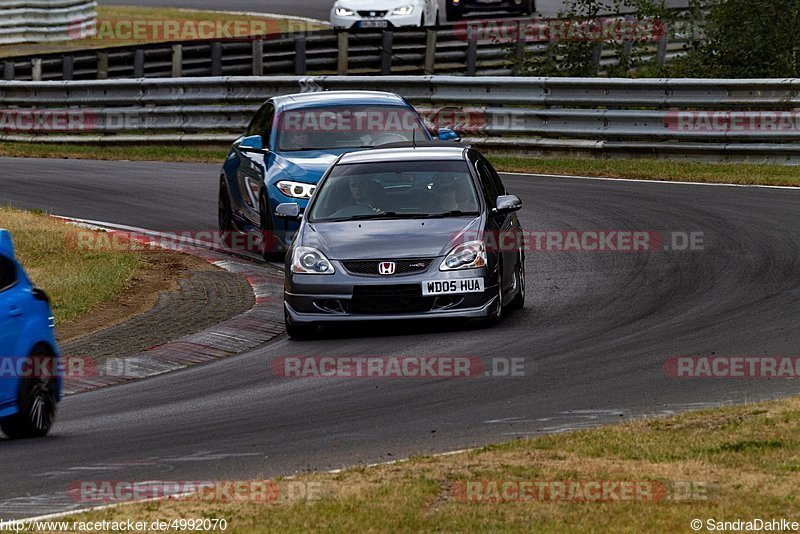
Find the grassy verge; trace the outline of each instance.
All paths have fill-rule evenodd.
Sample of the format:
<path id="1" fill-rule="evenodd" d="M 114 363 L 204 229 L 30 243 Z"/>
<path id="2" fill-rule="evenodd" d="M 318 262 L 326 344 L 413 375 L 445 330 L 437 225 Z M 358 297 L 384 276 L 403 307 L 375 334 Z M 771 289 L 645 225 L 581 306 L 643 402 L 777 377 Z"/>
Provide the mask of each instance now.
<path id="1" fill-rule="evenodd" d="M 97 36 L 53 43 L 25 43 L 0 46 L 0 57 L 8 57 L 66 52 L 74 50 L 95 49 L 144 43 L 199 39 L 197 38 L 218 39 L 287 32 L 301 29 L 314 31 L 328 26 L 314 23 L 295 21 L 286 18 L 222 13 L 218 12 L 160 7 L 118 6 L 100 5 L 97 9 L 98 17 Z M 220 28 L 196 24 L 209 21 L 220 24 L 227 22 L 229 26 Z M 178 23 L 166 29 L 165 22 Z M 132 29 L 138 23 L 140 30 Z M 221 2 L 220 10 L 226 6 Z"/>
<path id="2" fill-rule="evenodd" d="M 320 498 L 308 501 L 281 498 L 270 504 L 192 500 L 171 500 L 129 505 L 72 516 L 68 520 L 145 520 L 185 518 L 226 518 L 229 532 L 304 532 L 310 529 L 337 532 L 357 531 L 456 532 L 534 531 L 539 532 L 688 532 L 692 519 L 786 518 L 797 522 L 800 497 L 796 490 L 800 481 L 800 398 L 791 399 L 687 413 L 668 418 L 641 421 L 490 446 L 476 451 L 441 457 L 422 457 L 395 464 L 351 469 L 335 474 L 310 473 L 291 481 L 277 481 L 280 487 L 303 484 Z M 550 489 L 565 481 L 608 482 L 634 481 L 667 491 L 652 491 L 654 497 L 610 502 L 578 502 L 575 496 L 558 499 L 549 489 L 532 491 L 533 499 L 465 500 L 466 483 L 478 484 L 482 481 L 536 481 Z M 495 496 L 487 482 L 472 494 L 483 498 Z"/>
<path id="3" fill-rule="evenodd" d="M 516 172 L 592 176 L 616 178 L 662 180 L 666 181 L 746 184 L 751 185 L 779 185 L 796 186 L 800 185 L 800 168 L 793 166 L 739 163 L 709 163 L 678 160 L 648 159 L 634 159 L 624 160 L 581 158 L 530 158 L 488 154 L 497 168 L 507 172 Z"/>
<path id="4" fill-rule="evenodd" d="M 19 157 L 42 158 L 109 160 L 154 161 L 215 163 L 221 164 L 227 155 L 227 148 L 201 145 L 158 145 L 154 144 L 128 145 L 117 145 L 109 144 L 97 145 L 83 144 L 79 145 L 48 143 L 18 143 L 0 142 L 0 157 Z"/>
<path id="5" fill-rule="evenodd" d="M 577 175 L 616 178 L 764 185 L 800 186 L 800 167 L 764 164 L 730 163 L 710 163 L 655 159 L 612 160 L 575 157 L 571 158 L 529 158 L 488 153 L 488 155 L 499 171 L 512 172 Z M 227 153 L 227 148 L 213 145 L 101 145 L 83 145 L 22 143 L 0 142 L 0 156 L 12 157 L 59 158 L 114 160 L 193 162 L 221 164 Z"/>
<path id="6" fill-rule="evenodd" d="M 32 280 L 50 295 L 57 320 L 61 322 L 71 319 L 87 312 L 100 304 L 113 300 L 126 287 L 126 282 L 140 270 L 140 259 L 137 254 L 116 251 L 104 252 L 91 252 L 81 251 L 70 245 L 70 237 L 77 229 L 44 214 L 21 211 L 0 206 L 0 227 L 10 230 L 15 243 L 16 252 L 19 260 Z"/>

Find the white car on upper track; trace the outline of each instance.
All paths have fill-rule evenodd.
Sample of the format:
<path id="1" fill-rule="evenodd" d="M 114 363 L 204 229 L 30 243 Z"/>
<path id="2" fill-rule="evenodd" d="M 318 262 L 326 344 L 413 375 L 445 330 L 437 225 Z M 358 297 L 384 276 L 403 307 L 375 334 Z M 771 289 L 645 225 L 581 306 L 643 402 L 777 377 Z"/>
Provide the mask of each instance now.
<path id="1" fill-rule="evenodd" d="M 331 23 L 334 28 L 341 29 L 358 29 L 393 28 L 407 26 L 432 26 L 438 24 L 439 20 L 438 4 L 436 0 L 336 0 L 331 12 Z"/>

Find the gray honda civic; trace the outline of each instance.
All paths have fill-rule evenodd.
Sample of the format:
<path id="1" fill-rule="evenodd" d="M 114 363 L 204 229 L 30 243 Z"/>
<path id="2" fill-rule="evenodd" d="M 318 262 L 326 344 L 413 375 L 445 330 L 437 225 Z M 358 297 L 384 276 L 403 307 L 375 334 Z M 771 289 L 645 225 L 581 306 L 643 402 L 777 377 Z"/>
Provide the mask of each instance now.
<path id="1" fill-rule="evenodd" d="M 295 339 L 315 336 L 318 325 L 350 321 L 450 318 L 474 319 L 490 323 L 498 323 L 507 309 L 523 307 L 525 297 L 524 236 L 516 213 L 523 205 L 518 197 L 508 194 L 498 174 L 486 158 L 473 148 L 439 143 L 426 143 L 413 146 L 393 146 L 343 155 L 327 170 L 303 214 L 298 204 L 286 203 L 276 207 L 276 216 L 303 220 L 286 256 L 285 319 L 288 334 Z"/>

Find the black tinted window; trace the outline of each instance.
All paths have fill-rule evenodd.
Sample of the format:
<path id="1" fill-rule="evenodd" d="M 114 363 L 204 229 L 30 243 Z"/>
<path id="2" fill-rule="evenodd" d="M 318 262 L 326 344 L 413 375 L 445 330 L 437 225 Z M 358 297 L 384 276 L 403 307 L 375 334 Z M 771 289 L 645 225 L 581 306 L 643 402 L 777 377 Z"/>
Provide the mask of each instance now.
<path id="1" fill-rule="evenodd" d="M 17 281 L 16 265 L 6 257 L 0 256 L 0 291 L 3 291 L 14 285 Z"/>

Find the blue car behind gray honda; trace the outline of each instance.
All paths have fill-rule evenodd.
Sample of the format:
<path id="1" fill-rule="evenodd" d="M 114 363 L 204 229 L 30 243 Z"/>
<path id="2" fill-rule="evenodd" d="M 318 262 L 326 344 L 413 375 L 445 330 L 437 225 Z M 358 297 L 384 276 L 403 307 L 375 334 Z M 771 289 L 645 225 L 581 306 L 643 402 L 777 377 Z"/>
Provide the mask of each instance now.
<path id="1" fill-rule="evenodd" d="M 525 296 L 524 247 L 513 244 L 522 243 L 523 235 L 516 212 L 523 206 L 519 198 L 508 193 L 494 168 L 477 150 L 455 144 L 427 143 L 410 146 L 390 146 L 368 151 L 345 154 L 337 159 L 322 179 L 304 214 L 296 202 L 277 205 L 276 216 L 303 220 L 286 257 L 285 314 L 287 333 L 294 338 L 314 337 L 319 325 L 349 321 L 448 318 L 476 319 L 492 323 L 500 322 L 505 309 L 523 307 Z M 495 246 L 502 241 L 512 246 Z"/>
<path id="2" fill-rule="evenodd" d="M 280 96 L 269 99 L 255 114 L 243 136 L 234 142 L 223 165 L 220 181 L 218 206 L 220 230 L 226 233 L 236 231 L 255 236 L 268 260 L 280 260 L 298 227 L 297 221 L 274 217 L 274 209 L 281 203 L 294 202 L 304 209 L 322 175 L 338 156 L 346 152 L 364 150 L 388 143 L 406 141 L 426 141 L 433 138 L 418 113 L 404 98 L 392 93 L 369 91 L 326 91 Z M 458 140 L 458 135 L 451 130 L 443 128 L 436 132 L 440 140 Z"/>

